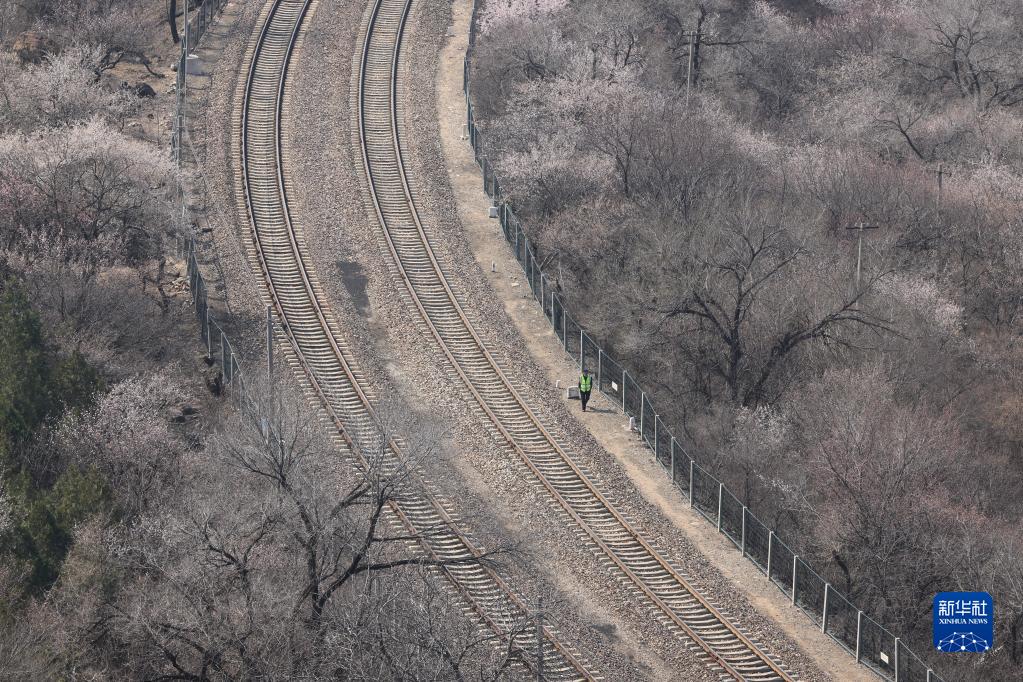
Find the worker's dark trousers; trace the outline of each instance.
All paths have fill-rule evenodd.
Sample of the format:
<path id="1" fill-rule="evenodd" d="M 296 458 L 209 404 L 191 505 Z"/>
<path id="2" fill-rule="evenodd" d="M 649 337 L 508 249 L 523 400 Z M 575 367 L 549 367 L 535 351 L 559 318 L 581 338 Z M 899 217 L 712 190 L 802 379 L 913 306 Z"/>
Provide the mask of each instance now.
<path id="1" fill-rule="evenodd" d="M 580 397 L 583 411 L 585 411 L 588 402 L 590 398 L 590 391 L 580 391 Z"/>

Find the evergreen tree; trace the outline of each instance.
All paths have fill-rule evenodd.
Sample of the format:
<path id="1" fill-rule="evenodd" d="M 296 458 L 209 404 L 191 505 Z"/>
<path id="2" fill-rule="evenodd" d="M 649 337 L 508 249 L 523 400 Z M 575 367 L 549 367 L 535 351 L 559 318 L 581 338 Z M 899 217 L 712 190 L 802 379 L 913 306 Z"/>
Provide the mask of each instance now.
<path id="1" fill-rule="evenodd" d="M 56 580 L 62 563 L 72 543 L 75 526 L 94 514 L 109 511 L 111 497 L 107 484 L 97 472 L 71 467 L 59 472 L 53 484 L 33 480 L 28 471 L 18 465 L 17 450 L 37 434 L 47 419 L 58 417 L 67 410 L 78 410 L 90 405 L 103 384 L 99 374 L 78 351 L 56 360 L 47 351 L 41 324 L 22 288 L 12 279 L 0 280 L 0 468 L 6 470 L 9 494 L 14 506 L 14 523 L 9 532 L 0 537 L 0 560 L 24 569 L 28 577 L 25 587 L 29 594 L 46 589 Z"/>
<path id="2" fill-rule="evenodd" d="M 5 460 L 12 445 L 30 436 L 47 415 L 50 407 L 47 360 L 40 321 L 32 309 L 25 291 L 12 280 L 0 283 L 0 455 Z"/>
<path id="3" fill-rule="evenodd" d="M 62 413 L 68 410 L 80 410 L 91 406 L 97 393 L 103 389 L 103 381 L 98 371 L 90 365 L 81 353 L 75 351 L 70 355 L 57 361 L 52 368 L 49 379 L 49 395 L 50 409 L 55 413 Z"/>

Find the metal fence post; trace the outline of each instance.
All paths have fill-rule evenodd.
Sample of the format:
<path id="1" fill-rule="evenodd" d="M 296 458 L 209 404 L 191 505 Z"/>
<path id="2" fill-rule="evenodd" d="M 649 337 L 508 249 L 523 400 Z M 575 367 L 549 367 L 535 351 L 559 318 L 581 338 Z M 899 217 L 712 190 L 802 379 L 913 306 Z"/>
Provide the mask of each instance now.
<path id="1" fill-rule="evenodd" d="M 933 676 L 933 671 L 930 669 L 927 670 L 926 678 L 926 682 L 932 682 Z"/>
<path id="2" fill-rule="evenodd" d="M 674 487 L 675 483 L 675 439 L 672 435 L 670 442 L 670 471 L 671 481 Z"/>
<path id="3" fill-rule="evenodd" d="M 623 413 L 627 414 L 626 407 L 626 381 L 627 373 L 623 368 L 622 375 L 622 405 Z"/>
<path id="4" fill-rule="evenodd" d="M 689 493 L 689 507 L 692 509 L 694 506 L 694 479 L 695 463 L 693 459 L 690 459 Z"/>
<path id="5" fill-rule="evenodd" d="M 539 300 L 541 304 L 541 309 L 542 315 L 543 313 L 546 318 L 546 314 L 543 309 L 543 304 L 544 298 L 543 294 L 544 290 L 544 280 L 542 271 L 541 269 L 540 282 L 540 291 Z"/>
<path id="6" fill-rule="evenodd" d="M 856 629 L 855 658 L 856 663 L 861 663 L 861 644 L 862 622 L 863 612 L 858 610 L 857 614 Z"/>
<path id="7" fill-rule="evenodd" d="M 741 556 L 744 557 L 746 556 L 746 517 L 747 509 L 745 505 L 742 508 L 741 540 L 740 546 L 741 552 Z"/>
<path id="8" fill-rule="evenodd" d="M 207 357 L 210 362 L 213 362 L 212 347 L 212 329 L 209 308 L 208 303 L 205 310 L 205 314 L 207 333 Z"/>
<path id="9" fill-rule="evenodd" d="M 641 392 L 640 421 L 640 434 L 642 440 L 644 433 L 644 428 L 645 396 L 645 392 Z"/>
<path id="10" fill-rule="evenodd" d="M 580 361 L 579 359 L 580 366 L 580 370 L 582 370 L 584 366 L 585 351 L 584 340 L 584 332 L 580 326 Z"/>
<path id="11" fill-rule="evenodd" d="M 769 530 L 769 537 L 766 568 L 767 570 L 767 576 L 770 582 L 771 578 L 771 565 L 773 549 L 773 542 L 774 534 L 773 530 Z"/>
<path id="12" fill-rule="evenodd" d="M 825 634 L 827 633 L 828 615 L 828 601 L 830 589 L 830 583 L 825 583 L 822 614 L 822 620 L 821 631 Z"/>
<path id="13" fill-rule="evenodd" d="M 597 375 L 598 391 L 602 390 L 601 386 L 602 366 L 602 361 L 603 353 L 602 349 L 598 347 L 598 356 Z"/>
<path id="14" fill-rule="evenodd" d="M 899 672 L 899 650 L 900 638 L 896 637 L 894 644 L 894 666 L 895 676 L 894 678 L 895 682 L 899 682 L 900 677 Z"/>
<path id="15" fill-rule="evenodd" d="M 182 131 L 184 127 L 184 105 L 187 94 L 187 61 L 189 50 L 189 35 L 188 6 L 187 1 L 183 10 L 184 23 L 184 33 L 182 43 L 182 57 L 179 69 L 183 67 L 182 78 L 181 96 L 182 104 L 181 112 L 182 124 Z"/>
<path id="16" fill-rule="evenodd" d="M 231 351 L 229 360 L 231 364 L 231 369 L 229 385 L 233 385 L 234 381 L 235 359 L 235 352 Z"/>
<path id="17" fill-rule="evenodd" d="M 722 517 L 722 511 L 723 489 L 723 483 L 719 482 L 719 495 L 717 513 L 717 531 L 721 533 Z"/>
<path id="18" fill-rule="evenodd" d="M 567 353 L 569 349 L 569 338 L 567 332 L 567 313 L 565 309 L 563 302 L 562 305 L 562 328 L 564 343 L 564 349 Z"/>
<path id="19" fill-rule="evenodd" d="M 659 463 L 658 440 L 658 435 L 659 415 L 655 414 L 654 429 L 653 444 L 653 448 L 655 456 L 655 460 Z"/>
<path id="20" fill-rule="evenodd" d="M 792 602 L 795 606 L 797 599 L 797 575 L 798 555 L 793 555 L 792 578 L 792 594 L 791 596 Z"/>

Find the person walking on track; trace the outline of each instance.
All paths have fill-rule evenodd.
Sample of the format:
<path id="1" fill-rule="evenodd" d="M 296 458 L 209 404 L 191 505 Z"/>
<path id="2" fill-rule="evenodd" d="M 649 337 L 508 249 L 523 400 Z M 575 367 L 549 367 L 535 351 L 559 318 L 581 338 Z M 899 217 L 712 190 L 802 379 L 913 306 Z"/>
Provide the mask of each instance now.
<path id="1" fill-rule="evenodd" d="M 585 412 L 588 401 L 589 401 L 592 387 L 592 377 L 586 369 L 583 369 L 578 385 L 582 407 L 582 411 Z"/>

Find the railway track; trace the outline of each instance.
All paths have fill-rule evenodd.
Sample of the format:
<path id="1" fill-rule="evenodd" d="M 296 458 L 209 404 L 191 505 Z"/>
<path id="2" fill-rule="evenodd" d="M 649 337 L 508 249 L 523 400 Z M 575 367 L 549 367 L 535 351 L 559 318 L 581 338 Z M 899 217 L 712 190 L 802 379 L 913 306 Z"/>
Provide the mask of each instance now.
<path id="1" fill-rule="evenodd" d="M 249 71 L 244 84 L 240 132 L 242 182 L 246 210 L 253 236 L 248 255 L 264 279 L 268 301 L 280 320 L 290 345 L 289 363 L 298 370 L 301 382 L 335 429 L 335 441 L 357 466 L 374 467 L 384 474 L 404 472 L 410 464 L 402 442 L 382 435 L 373 406 L 374 400 L 329 311 L 321 303 L 324 295 L 308 262 L 307 250 L 288 208 L 289 176 L 282 141 L 282 122 L 287 117 L 285 92 L 289 63 L 313 0 L 273 0 L 249 53 Z M 493 569 L 477 561 L 482 554 L 459 529 L 445 505 L 420 482 L 411 492 L 402 493 L 391 507 L 394 521 L 417 538 L 419 547 L 430 559 L 443 564 L 442 572 L 468 609 L 494 633 L 502 649 L 516 651 L 518 662 L 548 680 L 595 679 L 577 654 L 562 643 L 552 629 L 544 627 L 540 637 L 531 622 L 526 604 Z M 363 452 L 379 452 L 370 463 Z"/>
<path id="2" fill-rule="evenodd" d="M 404 167 L 405 144 L 401 129 L 399 100 L 403 75 L 400 66 L 402 38 L 412 0 L 376 0 L 360 66 L 359 120 L 363 159 L 377 217 L 397 271 L 441 353 L 472 395 L 494 436 L 516 453 L 566 514 L 583 532 L 586 541 L 635 593 L 653 609 L 656 618 L 699 652 L 705 662 L 724 678 L 759 681 L 792 679 L 788 672 L 695 590 L 687 578 L 629 523 L 608 499 L 590 474 L 577 464 L 570 451 L 551 434 L 521 396 L 481 340 L 448 283 L 421 222 Z"/>

